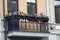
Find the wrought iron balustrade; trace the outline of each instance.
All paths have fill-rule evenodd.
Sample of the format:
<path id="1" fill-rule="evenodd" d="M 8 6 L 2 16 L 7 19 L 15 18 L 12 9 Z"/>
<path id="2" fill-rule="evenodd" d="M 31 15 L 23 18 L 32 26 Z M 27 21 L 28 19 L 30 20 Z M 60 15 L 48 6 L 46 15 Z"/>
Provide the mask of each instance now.
<path id="1" fill-rule="evenodd" d="M 34 21 L 30 21 L 25 18 L 27 17 L 23 18 L 23 16 L 21 19 L 21 16 L 11 16 L 10 18 L 8 17 L 4 18 L 7 19 L 5 21 L 6 31 L 22 31 L 35 32 L 48 32 L 48 23 L 46 22 Z"/>

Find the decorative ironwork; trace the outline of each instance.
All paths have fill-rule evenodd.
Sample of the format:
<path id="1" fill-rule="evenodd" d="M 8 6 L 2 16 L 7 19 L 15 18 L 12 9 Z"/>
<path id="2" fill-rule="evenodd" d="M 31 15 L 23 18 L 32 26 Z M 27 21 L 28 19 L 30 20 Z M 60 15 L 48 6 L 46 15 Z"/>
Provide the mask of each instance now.
<path id="1" fill-rule="evenodd" d="M 46 22 L 35 21 L 31 21 L 27 20 L 27 19 L 26 15 L 25 17 L 19 16 L 10 16 L 12 17 L 8 17 L 4 18 L 7 19 L 5 21 L 8 28 L 7 27 L 8 30 L 6 31 L 24 31 L 37 32 L 48 32 L 48 23 Z M 21 17 L 22 17 L 22 18 L 21 19 Z"/>

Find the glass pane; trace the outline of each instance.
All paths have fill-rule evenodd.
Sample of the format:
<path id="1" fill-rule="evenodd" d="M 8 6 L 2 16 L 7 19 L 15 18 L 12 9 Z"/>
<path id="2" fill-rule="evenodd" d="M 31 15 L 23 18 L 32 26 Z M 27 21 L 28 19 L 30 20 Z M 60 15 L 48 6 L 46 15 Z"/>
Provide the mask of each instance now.
<path id="1" fill-rule="evenodd" d="M 8 0 L 8 13 L 13 13 L 17 11 L 17 0 Z"/>
<path id="2" fill-rule="evenodd" d="M 27 2 L 31 2 L 35 3 L 35 0 L 27 0 Z"/>
<path id="3" fill-rule="evenodd" d="M 28 13 L 30 14 L 34 14 L 35 12 L 35 5 L 29 4 L 28 4 L 27 8 L 28 6 Z"/>
<path id="4" fill-rule="evenodd" d="M 60 8 L 59 7 L 55 7 L 55 18 L 57 23 L 60 23 Z"/>

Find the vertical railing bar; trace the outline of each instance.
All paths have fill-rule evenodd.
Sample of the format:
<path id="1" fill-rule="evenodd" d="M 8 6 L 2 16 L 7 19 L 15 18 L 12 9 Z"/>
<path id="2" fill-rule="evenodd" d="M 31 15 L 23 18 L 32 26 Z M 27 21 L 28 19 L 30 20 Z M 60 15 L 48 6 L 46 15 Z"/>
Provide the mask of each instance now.
<path id="1" fill-rule="evenodd" d="M 26 29 L 26 18 L 25 20 L 25 31 Z"/>
<path id="2" fill-rule="evenodd" d="M 45 32 L 45 27 L 44 29 L 45 25 L 45 21 L 43 24 L 43 28 L 42 32 Z"/>
<path id="3" fill-rule="evenodd" d="M 34 21 L 33 23 L 33 31 L 34 29 Z"/>
<path id="4" fill-rule="evenodd" d="M 30 28 L 30 20 L 29 22 L 29 30 Z"/>
<path id="5" fill-rule="evenodd" d="M 39 23 L 40 25 L 40 33 L 41 31 L 41 23 Z"/>
<path id="6" fill-rule="evenodd" d="M 47 33 L 49 31 L 48 24 L 48 22 L 46 26 L 47 26 Z"/>
<path id="7" fill-rule="evenodd" d="M 17 19 L 17 25 L 18 29 L 17 29 L 19 32 L 19 19 Z"/>
<path id="8" fill-rule="evenodd" d="M 19 30 L 20 30 L 21 24 L 20 23 L 21 23 L 19 18 Z"/>
<path id="9" fill-rule="evenodd" d="M 17 20 L 18 22 L 18 32 L 19 30 L 19 19 Z"/>
<path id="10" fill-rule="evenodd" d="M 8 27 L 8 20 L 6 26 L 7 24 L 7 29 Z M 5 28 L 5 30 L 6 30 L 6 29 Z M 7 30 L 8 32 L 8 29 Z"/>
<path id="11" fill-rule="evenodd" d="M 38 29 L 38 23 L 36 21 L 37 25 L 37 31 Z"/>
<path id="12" fill-rule="evenodd" d="M 22 28 L 22 19 L 21 21 L 21 30 Z"/>
<path id="13" fill-rule="evenodd" d="M 12 15 L 13 26 L 13 32 L 14 30 L 14 19 Z"/>
<path id="14" fill-rule="evenodd" d="M 40 24 L 38 22 L 39 26 L 39 29 L 38 29 L 40 32 Z"/>
<path id="15" fill-rule="evenodd" d="M 47 30 L 47 23 L 45 23 L 45 33 Z"/>
<path id="16" fill-rule="evenodd" d="M 22 19 L 20 19 L 20 31 L 22 28 Z"/>

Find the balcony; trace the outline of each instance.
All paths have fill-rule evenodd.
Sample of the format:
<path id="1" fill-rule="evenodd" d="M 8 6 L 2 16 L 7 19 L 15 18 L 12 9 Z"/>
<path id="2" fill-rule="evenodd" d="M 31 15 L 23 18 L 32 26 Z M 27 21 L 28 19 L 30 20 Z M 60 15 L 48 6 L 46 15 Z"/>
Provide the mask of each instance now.
<path id="1" fill-rule="evenodd" d="M 32 19 L 32 18 L 34 18 L 34 17 L 30 17 L 30 16 L 15 16 L 14 14 L 13 16 L 5 17 L 5 27 L 6 27 L 6 31 L 10 32 L 10 31 L 22 31 L 22 32 L 44 32 L 44 33 L 48 33 L 50 31 L 48 30 L 48 23 L 44 21 L 44 22 L 41 21 L 41 18 L 38 17 L 36 17 L 36 19 Z M 40 21 L 38 19 L 40 19 Z M 31 19 L 31 20 L 30 19 Z"/>

